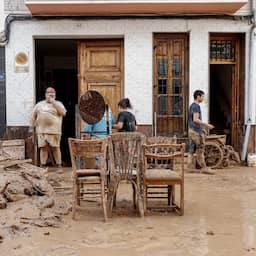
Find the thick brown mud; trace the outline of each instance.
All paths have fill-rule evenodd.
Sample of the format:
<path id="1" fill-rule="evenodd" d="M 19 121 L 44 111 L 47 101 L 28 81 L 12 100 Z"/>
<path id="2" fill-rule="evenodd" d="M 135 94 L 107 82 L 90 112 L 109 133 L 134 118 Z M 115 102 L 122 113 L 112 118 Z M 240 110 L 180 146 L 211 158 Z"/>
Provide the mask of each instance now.
<path id="1" fill-rule="evenodd" d="M 150 211 L 144 218 L 140 218 L 133 209 L 132 200 L 132 187 L 128 184 L 122 184 L 118 192 L 117 207 L 114 211 L 113 216 L 107 223 L 103 223 L 103 212 L 99 204 L 85 203 L 86 209 L 78 212 L 76 221 L 71 220 L 71 214 L 63 215 L 59 227 L 39 227 L 35 225 L 23 224 L 17 216 L 17 212 L 25 211 L 22 216 L 32 216 L 38 214 L 33 207 L 24 207 L 21 201 L 8 204 L 7 209 L 0 210 L 0 227 L 4 236 L 0 248 L 0 255 L 44 256 L 91 255 L 118 256 L 122 255 L 147 256 L 169 255 L 174 256 L 229 256 L 256 255 L 256 168 L 242 167 L 231 167 L 217 171 L 217 175 L 195 174 L 185 174 L 185 215 L 181 217 L 173 212 Z M 70 204 L 71 200 L 70 179 L 70 169 L 65 169 L 63 174 L 55 174 L 53 169 L 48 176 L 54 175 L 59 184 L 67 189 L 57 191 L 56 203 Z"/>

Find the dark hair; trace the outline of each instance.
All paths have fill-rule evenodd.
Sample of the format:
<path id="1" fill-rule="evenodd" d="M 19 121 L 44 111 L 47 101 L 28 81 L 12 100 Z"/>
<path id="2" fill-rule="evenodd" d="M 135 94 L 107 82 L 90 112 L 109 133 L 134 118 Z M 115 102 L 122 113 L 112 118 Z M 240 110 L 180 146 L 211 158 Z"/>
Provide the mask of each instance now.
<path id="1" fill-rule="evenodd" d="M 201 96 L 206 94 L 201 90 L 196 90 L 193 95 L 194 99 L 196 100 L 198 96 Z"/>
<path id="2" fill-rule="evenodd" d="M 132 106 L 129 99 L 127 98 L 123 98 L 123 99 L 119 101 L 118 106 L 122 108 L 123 109 L 130 108 L 131 110 Z"/>

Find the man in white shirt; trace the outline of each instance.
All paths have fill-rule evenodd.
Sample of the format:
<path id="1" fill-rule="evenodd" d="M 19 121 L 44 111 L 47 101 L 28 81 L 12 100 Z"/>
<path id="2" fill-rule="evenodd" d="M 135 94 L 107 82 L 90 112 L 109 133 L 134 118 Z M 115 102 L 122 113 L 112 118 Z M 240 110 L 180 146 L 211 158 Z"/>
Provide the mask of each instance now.
<path id="1" fill-rule="evenodd" d="M 61 167 L 62 162 L 61 157 L 60 145 L 61 135 L 62 119 L 66 114 L 66 110 L 64 106 L 61 102 L 56 100 L 56 92 L 54 88 L 48 87 L 46 90 L 45 97 L 46 99 L 37 103 L 34 108 L 32 114 L 32 125 L 36 127 L 36 130 L 38 146 L 40 149 L 40 166 L 45 167 L 47 162 L 48 156 L 48 150 L 47 146 L 49 145 L 52 149 L 53 155 L 57 166 Z"/>

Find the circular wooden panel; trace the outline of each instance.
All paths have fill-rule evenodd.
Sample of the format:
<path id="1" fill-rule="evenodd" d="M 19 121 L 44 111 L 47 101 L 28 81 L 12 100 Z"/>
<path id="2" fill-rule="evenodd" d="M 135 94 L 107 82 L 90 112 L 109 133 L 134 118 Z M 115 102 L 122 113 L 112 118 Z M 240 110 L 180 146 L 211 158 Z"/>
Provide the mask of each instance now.
<path id="1" fill-rule="evenodd" d="M 104 114 L 105 110 L 105 102 L 103 97 L 99 92 L 92 90 L 90 90 L 80 97 L 79 104 L 79 110 L 81 117 L 86 123 L 90 124 L 94 124 L 101 120 Z"/>

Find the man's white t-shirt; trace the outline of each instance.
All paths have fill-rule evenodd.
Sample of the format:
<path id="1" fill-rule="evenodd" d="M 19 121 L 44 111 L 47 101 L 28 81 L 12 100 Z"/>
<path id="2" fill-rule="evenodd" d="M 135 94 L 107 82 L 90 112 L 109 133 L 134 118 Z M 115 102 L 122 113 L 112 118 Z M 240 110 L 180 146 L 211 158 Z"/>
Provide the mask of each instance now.
<path id="1" fill-rule="evenodd" d="M 36 113 L 36 122 L 35 120 L 36 132 L 39 134 L 61 134 L 62 118 L 62 116 L 58 114 L 57 110 L 56 109 L 53 105 L 52 103 L 49 103 L 45 100 L 38 102 L 35 106 L 33 111 Z M 56 104 L 58 104 L 66 111 L 65 107 L 64 106 L 60 101 L 56 101 Z"/>

